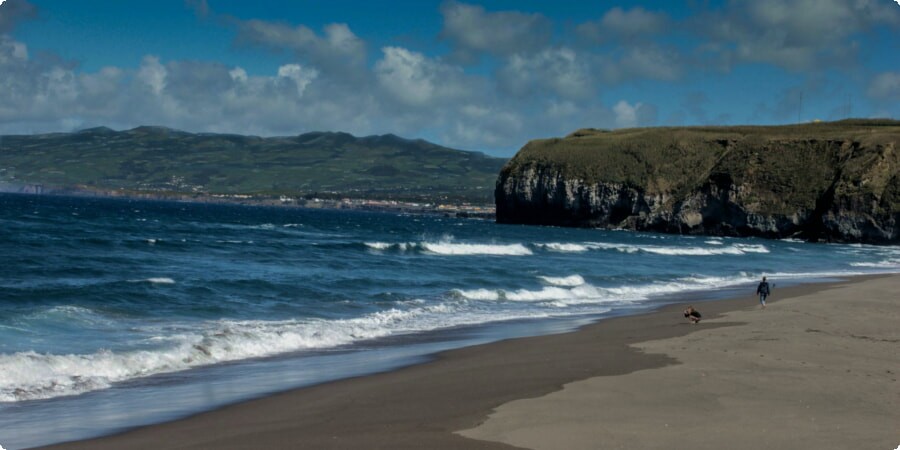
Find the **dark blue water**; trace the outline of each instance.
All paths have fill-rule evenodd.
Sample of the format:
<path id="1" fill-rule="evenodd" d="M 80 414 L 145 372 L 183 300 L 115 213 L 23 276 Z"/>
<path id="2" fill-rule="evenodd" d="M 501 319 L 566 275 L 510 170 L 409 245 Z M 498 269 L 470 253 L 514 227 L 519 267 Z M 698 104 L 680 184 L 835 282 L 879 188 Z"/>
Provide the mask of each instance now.
<path id="1" fill-rule="evenodd" d="M 610 231 L 498 225 L 489 221 L 394 214 L 0 194 L 0 444 L 9 449 L 96 435 L 140 424 L 167 419 L 272 391 L 409 364 L 439 350 L 511 336 L 552 332 L 603 316 L 641 311 L 671 300 L 673 294 L 710 299 L 725 289 L 751 289 L 759 276 L 768 275 L 777 285 L 864 273 L 900 271 L 900 248 L 813 244 L 791 241 L 706 238 Z"/>

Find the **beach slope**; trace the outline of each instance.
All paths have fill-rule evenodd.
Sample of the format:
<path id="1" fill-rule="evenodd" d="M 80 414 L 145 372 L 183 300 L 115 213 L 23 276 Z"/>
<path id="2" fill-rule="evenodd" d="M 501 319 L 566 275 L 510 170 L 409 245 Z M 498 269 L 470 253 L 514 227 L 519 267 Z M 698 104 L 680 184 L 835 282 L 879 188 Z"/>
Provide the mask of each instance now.
<path id="1" fill-rule="evenodd" d="M 765 310 L 744 308 L 698 324 L 696 332 L 632 345 L 645 354 L 670 357 L 678 363 L 616 376 L 596 377 L 568 384 L 560 391 L 537 398 L 514 401 L 499 407 L 482 426 L 461 432 L 464 436 L 535 449 L 783 449 L 893 449 L 900 445 L 900 297 L 900 276 L 892 275 L 832 286 L 824 290 L 780 299 Z M 711 327 L 721 322 L 742 323 L 736 326 Z"/>

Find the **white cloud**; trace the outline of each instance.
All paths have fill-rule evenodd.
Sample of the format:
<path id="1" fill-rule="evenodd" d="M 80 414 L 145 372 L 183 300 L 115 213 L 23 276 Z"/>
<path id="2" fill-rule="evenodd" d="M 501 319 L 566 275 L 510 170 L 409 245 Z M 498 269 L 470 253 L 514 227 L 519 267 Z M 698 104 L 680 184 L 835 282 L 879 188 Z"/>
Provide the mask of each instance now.
<path id="1" fill-rule="evenodd" d="M 427 57 L 420 53 L 397 47 L 384 47 L 382 50 L 384 57 L 375 63 L 375 74 L 381 86 L 395 99 L 409 106 L 429 106 L 437 108 L 441 106 L 436 100 L 446 101 L 460 98 L 466 95 L 466 88 L 462 70 Z"/>
<path id="2" fill-rule="evenodd" d="M 674 80 L 680 77 L 683 69 L 678 52 L 654 46 L 632 47 L 622 58 L 617 65 L 623 79 L 631 78 L 665 80 Z"/>
<path id="3" fill-rule="evenodd" d="M 458 56 L 469 58 L 474 54 L 486 53 L 496 55 L 508 55 L 516 53 L 537 51 L 548 43 L 552 29 L 551 21 L 539 14 L 527 14 L 515 11 L 487 12 L 483 7 L 454 1 L 444 2 L 441 8 L 444 19 L 444 27 L 441 35 L 454 45 Z"/>
<path id="4" fill-rule="evenodd" d="M 27 60 L 29 57 L 27 48 L 24 44 L 12 40 L 0 35 L 0 65 L 5 64 L 12 64 L 14 60 L 23 61 Z"/>
<path id="5" fill-rule="evenodd" d="M 628 40 L 649 38 L 666 30 L 670 23 L 668 16 L 664 13 L 648 11 L 640 7 L 635 7 L 629 10 L 615 7 L 610 10 L 598 21 L 586 22 L 577 26 L 576 31 L 584 38 L 600 42 L 616 39 Z"/>
<path id="6" fill-rule="evenodd" d="M 850 38 L 856 35 L 873 33 L 880 26 L 900 27 L 900 10 L 880 0 L 800 0 L 789 2 L 778 0 L 758 0 L 751 2 L 730 2 L 726 8 L 695 18 L 689 28 L 710 39 L 709 48 L 720 57 L 735 62 L 755 62 L 770 63 L 795 71 L 800 71 L 823 66 L 840 66 L 854 63 L 859 50 L 857 40 Z"/>
<path id="7" fill-rule="evenodd" d="M 236 67 L 228 72 L 233 80 L 237 83 L 246 83 L 248 79 L 248 75 L 245 69 L 240 67 Z"/>
<path id="8" fill-rule="evenodd" d="M 155 94 L 160 95 L 166 84 L 167 70 L 159 61 L 159 58 L 155 56 L 145 56 L 142 61 L 141 66 L 137 74 L 137 79 L 147 86 Z"/>
<path id="9" fill-rule="evenodd" d="M 874 77 L 868 88 L 867 93 L 871 98 L 881 102 L 888 101 L 892 101 L 896 102 L 900 101 L 900 72 L 886 72 L 881 73 Z"/>
<path id="10" fill-rule="evenodd" d="M 517 54 L 510 57 L 498 74 L 498 80 L 501 88 L 517 96 L 532 96 L 543 97 L 548 92 L 563 97 L 573 99 L 586 99 L 591 98 L 594 92 L 593 82 L 589 63 L 580 55 L 573 50 L 566 48 L 547 49 L 532 55 L 525 55 Z"/>
<path id="11" fill-rule="evenodd" d="M 298 95 L 302 96 L 302 95 L 306 88 L 312 81 L 318 77 L 318 71 L 311 69 L 306 69 L 298 64 L 289 64 L 279 67 L 277 76 L 291 80 L 295 83 Z M 246 80 L 246 73 L 244 73 L 244 77 Z"/>
<path id="12" fill-rule="evenodd" d="M 623 100 L 621 100 L 612 108 L 616 115 L 615 122 L 618 127 L 625 128 L 633 127 L 637 126 L 637 108 L 641 105 L 639 104 L 632 105 Z"/>
<path id="13" fill-rule="evenodd" d="M 615 115 L 615 123 L 618 128 L 631 128 L 641 126 L 646 126 L 655 124 L 657 117 L 657 110 L 655 106 L 638 102 L 633 104 L 630 104 L 624 100 L 621 100 L 613 106 L 613 111 Z"/>
<path id="14" fill-rule="evenodd" d="M 364 66 L 366 59 L 366 43 L 353 33 L 347 24 L 335 23 L 326 25 L 321 36 L 308 27 L 301 25 L 294 27 L 285 24 L 256 20 L 238 21 L 238 31 L 237 42 L 262 46 L 276 50 L 288 50 L 298 57 L 309 61 L 318 69 L 329 71 L 334 76 L 352 73 L 348 71 Z"/>

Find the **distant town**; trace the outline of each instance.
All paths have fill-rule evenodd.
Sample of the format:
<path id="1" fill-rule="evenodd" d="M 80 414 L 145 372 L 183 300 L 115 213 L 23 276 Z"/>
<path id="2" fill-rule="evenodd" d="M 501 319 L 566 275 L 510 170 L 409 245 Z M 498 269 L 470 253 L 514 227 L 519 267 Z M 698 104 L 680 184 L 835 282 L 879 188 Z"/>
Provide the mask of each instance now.
<path id="1" fill-rule="evenodd" d="M 308 195 L 303 196 L 248 194 L 222 194 L 153 190 L 98 189 L 90 187 L 80 186 L 72 188 L 53 188 L 38 184 L 27 184 L 14 186 L 0 183 L 0 192 L 40 195 L 62 195 L 108 197 L 142 200 L 208 203 L 221 203 L 264 206 L 293 207 L 315 209 L 341 209 L 442 215 L 452 217 L 490 219 L 495 219 L 495 207 L 491 205 L 482 205 L 465 202 L 414 201 L 356 198 L 342 196 L 337 193 L 323 193 L 322 197 Z"/>

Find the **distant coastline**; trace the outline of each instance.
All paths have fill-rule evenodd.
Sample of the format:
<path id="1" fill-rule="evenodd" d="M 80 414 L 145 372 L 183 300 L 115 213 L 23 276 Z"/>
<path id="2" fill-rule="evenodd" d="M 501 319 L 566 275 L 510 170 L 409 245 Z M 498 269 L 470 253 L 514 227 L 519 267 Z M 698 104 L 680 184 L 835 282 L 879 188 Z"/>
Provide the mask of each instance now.
<path id="1" fill-rule="evenodd" d="M 227 194 L 168 191 L 143 191 L 104 189 L 80 186 L 76 187 L 53 187 L 40 184 L 24 184 L 20 185 L 0 184 L 0 193 L 36 195 L 112 198 L 145 201 L 167 201 L 191 203 L 226 204 L 253 206 L 288 207 L 314 209 L 374 211 L 398 213 L 423 214 L 436 214 L 450 217 L 471 218 L 495 220 L 495 207 L 491 205 L 462 202 L 442 202 L 438 200 L 428 200 L 418 201 L 351 197 L 337 193 L 327 194 L 320 197 L 308 195 L 297 196 L 254 194 Z"/>

